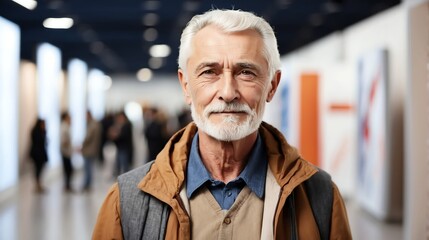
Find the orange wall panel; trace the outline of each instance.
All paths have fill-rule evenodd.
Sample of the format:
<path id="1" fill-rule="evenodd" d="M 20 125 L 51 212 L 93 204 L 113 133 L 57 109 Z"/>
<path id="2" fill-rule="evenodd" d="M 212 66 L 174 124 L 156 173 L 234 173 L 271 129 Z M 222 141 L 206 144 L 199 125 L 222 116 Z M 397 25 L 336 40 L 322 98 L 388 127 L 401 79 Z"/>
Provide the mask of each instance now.
<path id="1" fill-rule="evenodd" d="M 300 94 L 300 102 L 301 106 L 300 111 L 300 137 L 299 146 L 302 157 L 308 161 L 320 167 L 319 160 L 319 123 L 318 95 L 319 81 L 319 75 L 312 73 L 303 73 L 300 78 L 300 83 L 301 87 Z"/>

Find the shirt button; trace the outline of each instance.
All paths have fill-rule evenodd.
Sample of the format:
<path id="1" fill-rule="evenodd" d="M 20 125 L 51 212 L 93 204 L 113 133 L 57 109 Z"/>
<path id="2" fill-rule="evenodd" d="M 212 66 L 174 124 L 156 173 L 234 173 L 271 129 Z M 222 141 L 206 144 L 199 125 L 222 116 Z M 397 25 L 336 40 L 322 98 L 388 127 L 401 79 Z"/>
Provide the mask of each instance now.
<path id="1" fill-rule="evenodd" d="M 224 220 L 224 223 L 228 225 L 231 223 L 231 219 L 228 217 L 227 216 Z"/>
<path id="2" fill-rule="evenodd" d="M 232 192 L 230 191 L 229 192 L 228 190 L 227 195 L 229 198 L 232 194 Z"/>

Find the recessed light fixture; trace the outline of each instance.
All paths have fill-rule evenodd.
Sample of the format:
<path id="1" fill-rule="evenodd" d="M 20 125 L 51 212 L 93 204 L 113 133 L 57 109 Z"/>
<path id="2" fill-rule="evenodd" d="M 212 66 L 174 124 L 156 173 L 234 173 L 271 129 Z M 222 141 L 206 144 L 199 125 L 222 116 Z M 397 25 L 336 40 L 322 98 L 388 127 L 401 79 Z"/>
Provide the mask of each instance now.
<path id="1" fill-rule="evenodd" d="M 184 10 L 188 12 L 194 12 L 198 10 L 200 3 L 196 1 L 185 1 L 183 5 Z"/>
<path id="2" fill-rule="evenodd" d="M 149 59 L 148 64 L 151 69 L 157 69 L 161 68 L 163 64 L 163 59 L 161 58 L 153 57 Z"/>
<path id="3" fill-rule="evenodd" d="M 143 37 L 146 41 L 151 42 L 156 40 L 158 36 L 158 31 L 154 28 L 149 28 L 145 30 L 143 34 Z"/>
<path id="4" fill-rule="evenodd" d="M 170 47 L 168 45 L 164 44 L 159 44 L 157 45 L 153 45 L 149 50 L 149 54 L 153 57 L 166 57 L 170 55 L 171 51 Z"/>
<path id="5" fill-rule="evenodd" d="M 26 8 L 30 10 L 32 10 L 36 8 L 37 4 L 38 3 L 34 0 L 13 0 L 13 1 Z"/>
<path id="6" fill-rule="evenodd" d="M 143 24 L 146 26 L 154 26 L 158 23 L 159 17 L 157 14 L 153 13 L 149 13 L 145 15 L 144 16 L 142 20 Z"/>
<path id="7" fill-rule="evenodd" d="M 148 0 L 150 1 L 145 1 L 143 4 L 143 8 L 148 11 L 153 11 L 159 9 L 161 5 L 161 2 L 160 1 L 152 0 Z"/>
<path id="8" fill-rule="evenodd" d="M 43 25 L 45 28 L 58 29 L 67 29 L 72 27 L 74 23 L 72 18 L 48 18 L 44 20 Z"/>
<path id="9" fill-rule="evenodd" d="M 140 69 L 137 73 L 137 77 L 139 81 L 146 82 L 151 80 L 152 76 L 152 71 L 148 68 L 144 68 Z"/>

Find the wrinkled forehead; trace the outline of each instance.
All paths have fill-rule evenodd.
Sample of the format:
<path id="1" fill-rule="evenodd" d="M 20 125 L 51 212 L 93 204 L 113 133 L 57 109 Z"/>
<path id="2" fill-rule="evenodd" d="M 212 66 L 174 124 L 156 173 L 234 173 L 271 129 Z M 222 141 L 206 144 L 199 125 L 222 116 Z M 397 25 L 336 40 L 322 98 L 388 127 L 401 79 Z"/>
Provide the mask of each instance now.
<path id="1" fill-rule="evenodd" d="M 267 62 L 266 56 L 264 54 L 263 40 L 259 33 L 252 29 L 234 32 L 226 32 L 214 25 L 208 25 L 195 34 L 194 38 L 192 40 L 192 47 L 189 57 L 195 57 L 204 58 L 206 61 L 211 62 L 224 59 L 240 59 L 240 61 L 248 62 L 256 61 L 255 64 L 259 61 Z"/>

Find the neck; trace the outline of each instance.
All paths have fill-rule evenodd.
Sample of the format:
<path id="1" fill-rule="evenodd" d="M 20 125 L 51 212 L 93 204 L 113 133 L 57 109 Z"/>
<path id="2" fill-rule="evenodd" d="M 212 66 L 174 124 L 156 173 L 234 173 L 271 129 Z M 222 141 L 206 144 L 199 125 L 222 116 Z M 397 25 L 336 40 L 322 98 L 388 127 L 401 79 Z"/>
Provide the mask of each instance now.
<path id="1" fill-rule="evenodd" d="M 257 138 L 257 131 L 242 139 L 235 141 L 227 142 L 218 140 L 199 130 L 199 148 L 202 161 L 206 168 L 214 179 L 227 183 L 237 177 L 247 164 L 248 157 Z"/>

